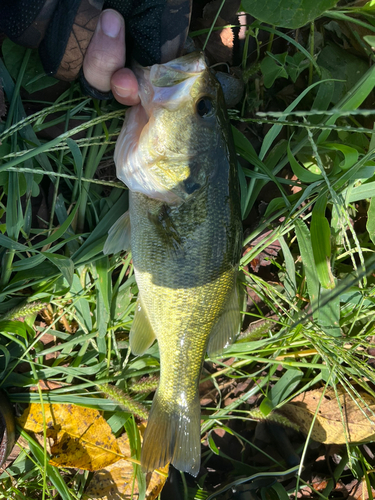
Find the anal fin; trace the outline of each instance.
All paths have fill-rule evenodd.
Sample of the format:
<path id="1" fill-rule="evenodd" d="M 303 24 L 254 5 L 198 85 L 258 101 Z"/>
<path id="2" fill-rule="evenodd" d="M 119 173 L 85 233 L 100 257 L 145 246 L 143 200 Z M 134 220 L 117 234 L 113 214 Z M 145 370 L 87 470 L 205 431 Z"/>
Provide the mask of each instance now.
<path id="1" fill-rule="evenodd" d="M 105 255 L 118 253 L 122 251 L 126 251 L 130 250 L 130 237 L 131 233 L 130 229 L 130 220 L 129 211 L 127 211 L 115 222 L 109 230 L 107 239 L 104 246 L 103 252 Z"/>
<path id="2" fill-rule="evenodd" d="M 142 355 L 151 345 L 154 341 L 156 337 L 147 315 L 146 310 L 143 305 L 140 296 L 137 301 L 134 319 L 130 332 L 130 344 L 131 350 L 134 355 Z"/>
<path id="3" fill-rule="evenodd" d="M 242 317 L 240 309 L 240 293 L 237 285 L 235 285 L 228 300 L 225 308 L 214 326 L 209 339 L 207 350 L 208 356 L 218 355 L 228 346 L 234 341 L 240 330 L 241 326 Z"/>

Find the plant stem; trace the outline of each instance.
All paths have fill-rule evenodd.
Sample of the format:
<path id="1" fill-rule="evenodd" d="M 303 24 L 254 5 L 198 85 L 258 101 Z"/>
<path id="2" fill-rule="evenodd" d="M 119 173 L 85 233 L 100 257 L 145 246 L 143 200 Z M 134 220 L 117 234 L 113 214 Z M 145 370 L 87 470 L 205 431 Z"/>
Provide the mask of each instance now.
<path id="1" fill-rule="evenodd" d="M 59 187 L 60 177 L 58 176 L 55 181 L 54 186 L 54 191 L 52 203 L 51 207 L 51 211 L 49 225 L 49 233 L 51 232 L 53 224 L 55 210 Z M 70 109 L 68 109 L 66 115 L 65 121 L 64 132 L 67 132 L 69 128 L 70 114 Z M 59 160 L 58 165 L 57 173 L 59 174 L 61 173 L 62 163 L 64 155 L 64 151 L 61 151 Z M 70 86 L 69 100 L 71 100 L 73 96 L 73 86 Z"/>
<path id="2" fill-rule="evenodd" d="M 31 54 L 31 49 L 27 49 L 24 55 L 21 67 L 18 74 L 13 93 L 9 109 L 5 126 L 5 129 L 7 129 L 11 126 L 15 112 L 17 103 L 19 99 L 19 92 L 27 65 Z M 1 275 L 0 282 L 0 286 L 5 286 L 8 282 L 10 278 L 12 270 L 12 265 L 15 253 L 14 249 L 6 252 L 3 258 Z M 16 135 L 12 139 L 12 145 L 15 151 L 17 148 L 17 140 Z M 8 232 L 9 237 L 12 237 L 15 241 L 19 234 L 10 235 Z"/>
<path id="3" fill-rule="evenodd" d="M 214 28 L 221 11 L 224 5 L 225 1 L 226 0 L 222 0 L 221 4 L 218 10 L 211 26 L 206 39 L 202 50 L 204 51 L 205 50 L 210 37 L 213 29 Z"/>
<path id="4" fill-rule="evenodd" d="M 77 229 L 78 233 L 83 232 L 84 228 L 86 210 L 87 206 L 89 189 L 90 189 L 90 184 L 87 182 L 83 182 L 82 185 L 81 201 L 80 206 L 78 210 L 77 221 Z M 100 158 L 99 151 L 98 153 L 99 147 L 95 146 L 90 149 L 87 159 L 84 174 L 84 178 L 92 178 L 96 171 Z M 98 135 L 102 129 L 101 124 L 97 124 L 94 129 L 94 135 Z"/>
<path id="5" fill-rule="evenodd" d="M 86 179 L 90 179 L 94 176 L 98 166 L 106 150 L 108 145 L 105 143 L 100 146 L 95 146 L 90 149 L 86 163 L 86 168 L 84 172 L 84 176 Z M 77 230 L 79 233 L 84 231 L 85 218 L 90 186 L 90 182 L 83 182 L 82 187 L 81 202 L 78 210 L 77 225 Z M 103 125 L 100 121 L 95 127 L 93 136 L 100 135 L 103 129 Z M 117 127 L 118 121 L 117 119 L 113 119 L 109 128 L 110 134 Z"/>
<path id="6" fill-rule="evenodd" d="M 72 192 L 71 203 L 75 203 L 79 186 L 78 180 L 74 183 L 74 187 Z M 88 152 L 89 144 L 82 149 L 82 159 L 83 165 L 85 164 L 85 160 Z M 91 139 L 93 134 L 94 126 L 91 126 L 91 127 L 87 129 L 86 138 L 87 139 Z M 76 230 L 76 226 L 77 220 L 76 217 L 72 224 L 74 231 Z M 93 110 L 91 118 L 95 118 L 96 114 Z"/>
<path id="7" fill-rule="evenodd" d="M 19 98 L 19 92 L 27 65 L 31 54 L 31 49 L 27 49 L 24 56 L 21 67 L 18 74 L 13 93 L 9 109 L 5 126 L 5 131 L 11 126 L 16 105 Z"/>
<path id="8" fill-rule="evenodd" d="M 310 25 L 310 54 L 312 59 L 314 56 L 314 31 L 315 33 L 314 26 L 314 22 L 311 22 Z M 313 75 L 313 66 L 312 61 L 310 61 L 309 70 L 309 76 L 308 83 L 309 87 L 312 83 Z"/>

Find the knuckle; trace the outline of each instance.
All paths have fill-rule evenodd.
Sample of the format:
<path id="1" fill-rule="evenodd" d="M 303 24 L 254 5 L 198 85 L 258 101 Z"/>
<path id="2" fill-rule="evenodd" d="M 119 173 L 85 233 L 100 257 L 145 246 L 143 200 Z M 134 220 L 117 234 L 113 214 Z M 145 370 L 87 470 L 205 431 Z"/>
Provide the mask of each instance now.
<path id="1" fill-rule="evenodd" d="M 117 57 L 112 53 L 105 51 L 97 50 L 92 53 L 90 58 L 89 63 L 95 70 L 103 74 L 104 73 L 111 72 L 121 67 L 122 66 L 121 62 L 118 57 Z"/>

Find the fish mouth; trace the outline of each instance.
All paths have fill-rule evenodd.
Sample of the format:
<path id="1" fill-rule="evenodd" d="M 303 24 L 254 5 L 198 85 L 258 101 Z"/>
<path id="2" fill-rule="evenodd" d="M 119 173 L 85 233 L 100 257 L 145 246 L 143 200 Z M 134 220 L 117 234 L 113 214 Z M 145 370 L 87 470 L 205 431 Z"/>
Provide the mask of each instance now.
<path id="1" fill-rule="evenodd" d="M 207 68 L 205 57 L 203 52 L 193 52 L 167 63 L 153 66 L 150 76 L 151 83 L 156 87 L 171 87 L 198 75 Z"/>
<path id="2" fill-rule="evenodd" d="M 149 117 L 151 113 L 151 107 L 156 105 L 170 109 L 175 109 L 179 107 L 183 101 L 189 98 L 191 89 L 199 76 L 207 69 L 206 61 L 203 52 L 193 52 L 188 54 L 167 63 L 154 65 L 150 67 L 142 67 L 135 62 L 133 69 L 138 81 L 139 87 L 139 95 L 143 108 Z"/>
<path id="3" fill-rule="evenodd" d="M 134 68 L 139 84 L 139 92 L 141 103 L 127 111 L 124 125 L 117 142 L 114 156 L 118 177 L 132 190 L 171 205 L 180 205 L 198 192 L 202 186 L 202 181 L 195 175 L 194 162 L 196 151 L 187 146 L 183 148 L 178 147 L 166 130 L 173 124 L 169 112 L 181 108 L 183 117 L 188 116 L 187 125 L 199 123 L 200 118 L 196 113 L 195 105 L 196 97 L 192 94 L 197 91 L 194 86 L 201 79 L 205 79 L 204 73 L 208 70 L 203 53 L 194 52 L 167 63 L 144 68 L 136 64 Z M 184 144 L 188 142 L 189 128 L 183 130 L 180 126 Z M 176 139 L 181 139 L 177 132 Z M 207 121 L 205 127 L 209 126 Z"/>

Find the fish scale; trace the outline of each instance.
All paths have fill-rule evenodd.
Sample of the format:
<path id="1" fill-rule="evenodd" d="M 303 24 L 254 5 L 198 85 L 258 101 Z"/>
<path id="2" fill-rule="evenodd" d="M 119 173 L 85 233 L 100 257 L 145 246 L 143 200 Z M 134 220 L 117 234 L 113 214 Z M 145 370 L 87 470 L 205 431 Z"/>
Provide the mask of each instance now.
<path id="1" fill-rule="evenodd" d="M 200 409 L 198 389 L 201 370 L 206 351 L 215 354 L 235 339 L 241 320 L 237 278 L 242 238 L 237 163 L 220 85 L 208 69 L 201 53 L 193 53 L 166 64 L 136 70 L 140 88 L 141 104 L 128 111 L 123 129 L 116 145 L 115 158 L 117 174 L 129 187 L 129 215 L 121 218 L 110 231 L 105 250 L 108 254 L 112 246 L 118 250 L 116 239 L 130 244 L 139 296 L 130 337 L 130 345 L 134 354 L 143 354 L 156 337 L 159 345 L 161 370 L 159 386 L 153 401 L 144 438 L 141 457 L 142 470 L 148 471 L 163 466 L 169 461 L 178 469 L 197 475 L 200 465 Z"/>

